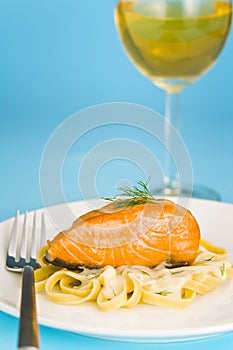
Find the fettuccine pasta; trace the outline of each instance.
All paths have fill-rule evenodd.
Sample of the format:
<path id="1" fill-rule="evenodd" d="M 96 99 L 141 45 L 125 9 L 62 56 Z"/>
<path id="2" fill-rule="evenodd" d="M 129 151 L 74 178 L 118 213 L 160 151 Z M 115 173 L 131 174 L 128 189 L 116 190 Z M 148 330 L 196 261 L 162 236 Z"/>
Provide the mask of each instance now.
<path id="1" fill-rule="evenodd" d="M 217 247 L 202 238 L 197 256 L 193 264 L 189 266 L 184 266 L 170 269 L 162 265 L 152 268 L 141 266 L 123 266 L 115 268 L 111 266 L 97 269 L 90 269 L 84 268 L 83 271 L 71 271 L 67 269 L 54 266 L 45 262 L 43 258 L 47 247 L 43 247 L 38 254 L 38 261 L 41 267 L 35 271 L 36 291 L 39 292 L 44 291 L 52 302 L 58 303 L 75 305 L 90 301 L 95 301 L 102 311 L 109 311 L 118 309 L 122 307 L 129 308 L 141 303 L 145 303 L 162 307 L 181 308 L 188 305 L 199 295 L 205 294 L 218 286 L 225 280 L 233 277 L 233 265 L 228 261 L 225 249 Z"/>

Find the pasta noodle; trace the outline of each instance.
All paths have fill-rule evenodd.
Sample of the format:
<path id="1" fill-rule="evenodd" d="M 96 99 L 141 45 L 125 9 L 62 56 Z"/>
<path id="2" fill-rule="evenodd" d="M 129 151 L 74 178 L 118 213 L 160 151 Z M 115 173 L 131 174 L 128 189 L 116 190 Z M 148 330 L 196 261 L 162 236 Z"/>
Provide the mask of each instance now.
<path id="1" fill-rule="evenodd" d="M 218 286 L 225 280 L 233 277 L 233 266 L 227 259 L 227 255 L 225 249 L 214 246 L 212 243 L 202 239 L 196 259 L 192 265 L 179 267 L 170 269 L 162 265 L 152 268 L 140 266 L 123 266 L 115 268 L 111 266 L 97 269 L 90 269 L 84 268 L 83 271 L 72 271 L 49 264 L 43 259 L 47 246 L 43 247 L 38 254 L 38 261 L 41 267 L 35 271 L 35 284 L 37 292 L 44 291 L 52 302 L 65 304 L 78 304 L 94 300 L 101 310 L 106 311 L 116 310 L 122 307 L 129 308 L 141 303 L 145 303 L 162 307 L 182 308 L 188 305 L 195 299 L 197 295 L 202 295 L 207 293 Z"/>

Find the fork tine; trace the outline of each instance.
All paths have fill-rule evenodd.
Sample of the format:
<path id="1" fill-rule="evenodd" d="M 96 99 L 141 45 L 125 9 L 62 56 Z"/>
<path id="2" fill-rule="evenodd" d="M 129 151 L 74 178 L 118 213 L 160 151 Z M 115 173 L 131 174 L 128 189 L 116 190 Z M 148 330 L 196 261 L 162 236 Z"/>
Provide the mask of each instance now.
<path id="1" fill-rule="evenodd" d="M 33 222 L 31 242 L 30 260 L 30 265 L 34 268 L 38 268 L 37 259 L 36 261 L 37 256 L 37 252 L 39 248 L 38 246 L 37 231 L 37 217 L 36 210 L 34 213 Z"/>
<path id="2" fill-rule="evenodd" d="M 21 272 L 25 265 L 29 265 L 35 268 L 39 267 L 36 260 L 38 250 L 40 249 L 45 242 L 46 234 L 45 224 L 44 213 L 42 213 L 41 218 L 41 226 L 39 230 L 37 227 L 37 216 L 36 211 L 34 212 L 32 229 L 28 230 L 28 214 L 29 213 L 25 212 L 23 225 L 23 229 L 19 231 L 19 211 L 17 211 L 12 228 L 7 254 L 6 264 L 6 268 L 11 271 Z"/>
<path id="3" fill-rule="evenodd" d="M 32 234 L 31 247 L 31 251 L 30 260 L 32 259 L 36 259 L 37 249 L 37 242 L 36 237 L 37 239 L 36 228 L 36 221 L 37 215 L 35 210 L 33 220 Z"/>
<path id="4" fill-rule="evenodd" d="M 17 210 L 16 214 L 12 228 L 10 238 L 8 249 L 8 255 L 12 256 L 16 256 L 17 254 L 18 238 L 17 240 L 18 234 L 18 228 L 19 214 L 19 210 Z"/>
<path id="5" fill-rule="evenodd" d="M 25 212 L 23 225 L 22 234 L 21 238 L 22 236 L 20 251 L 20 259 L 24 265 L 27 260 L 27 243 L 28 239 L 27 234 L 27 230 L 28 214 L 26 210 Z"/>
<path id="6" fill-rule="evenodd" d="M 7 254 L 6 262 L 6 266 L 9 270 L 14 271 L 15 268 L 18 251 L 18 230 L 19 214 L 19 210 L 17 210 L 16 214 L 12 228 L 11 232 L 10 237 Z"/>
<path id="7" fill-rule="evenodd" d="M 46 241 L 46 229 L 45 222 L 44 213 L 43 211 L 41 218 L 41 234 L 40 247 L 43 247 L 45 245 Z"/>
<path id="8" fill-rule="evenodd" d="M 43 246 L 45 239 L 45 232 L 46 232 L 45 228 L 44 213 L 41 214 L 41 224 L 40 231 L 39 233 L 36 225 L 37 219 L 37 217 L 36 212 L 34 212 L 33 224 L 32 233 L 31 249 L 30 258 L 30 265 L 35 268 L 38 268 L 39 266 L 37 262 L 37 253 L 39 249 Z"/>

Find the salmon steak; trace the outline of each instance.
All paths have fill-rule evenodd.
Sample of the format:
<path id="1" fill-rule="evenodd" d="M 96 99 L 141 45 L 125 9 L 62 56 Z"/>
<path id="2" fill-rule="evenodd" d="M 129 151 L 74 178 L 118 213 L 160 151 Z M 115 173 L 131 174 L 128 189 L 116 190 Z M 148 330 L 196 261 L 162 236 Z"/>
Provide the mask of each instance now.
<path id="1" fill-rule="evenodd" d="M 119 207 L 114 202 L 106 205 L 100 209 L 91 211 L 81 216 L 75 220 L 70 228 L 59 233 L 50 241 L 48 241 L 48 248 L 44 258 L 50 263 L 56 265 L 73 269 L 103 267 L 108 265 L 115 266 L 133 265 L 153 267 L 162 263 L 169 267 L 174 267 L 191 264 L 195 259 L 199 247 L 200 237 L 200 230 L 197 221 L 189 210 L 166 199 L 155 199 L 143 200 L 136 198 L 131 204 L 128 200 L 122 207 L 122 201 Z"/>

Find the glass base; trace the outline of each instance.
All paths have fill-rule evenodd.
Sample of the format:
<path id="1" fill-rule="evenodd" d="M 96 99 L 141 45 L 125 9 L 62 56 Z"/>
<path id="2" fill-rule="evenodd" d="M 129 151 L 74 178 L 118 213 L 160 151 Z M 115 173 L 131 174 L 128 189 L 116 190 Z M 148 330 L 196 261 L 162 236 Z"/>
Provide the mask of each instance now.
<path id="1" fill-rule="evenodd" d="M 188 190 L 176 188 L 167 186 L 166 188 L 162 189 L 153 190 L 152 193 L 156 196 L 173 196 L 190 197 L 210 200 L 221 201 L 221 197 L 219 193 L 212 189 L 203 185 L 198 184 L 194 184 L 192 192 Z"/>

